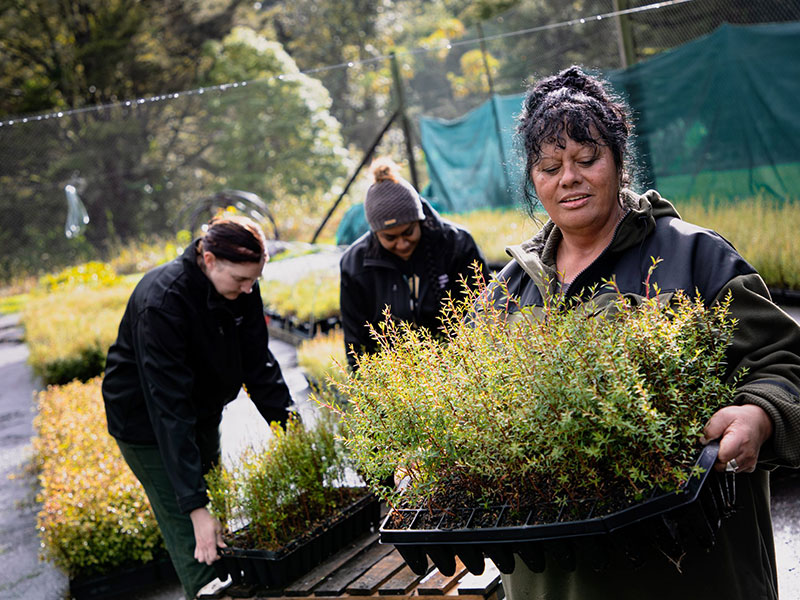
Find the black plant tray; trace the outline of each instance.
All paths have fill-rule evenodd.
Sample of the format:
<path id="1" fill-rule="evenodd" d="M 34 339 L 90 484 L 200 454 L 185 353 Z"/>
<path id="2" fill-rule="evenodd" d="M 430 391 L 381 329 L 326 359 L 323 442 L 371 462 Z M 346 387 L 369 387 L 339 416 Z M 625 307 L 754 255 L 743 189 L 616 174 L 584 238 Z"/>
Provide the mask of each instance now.
<path id="1" fill-rule="evenodd" d="M 287 331 L 294 335 L 298 336 L 305 339 L 310 339 L 318 335 L 324 335 L 341 326 L 341 319 L 337 316 L 333 316 L 321 319 L 313 319 L 310 321 L 302 321 L 293 316 L 285 317 L 266 308 L 265 307 L 264 312 L 267 324 L 275 328 Z"/>
<path id="2" fill-rule="evenodd" d="M 130 594 L 134 592 L 147 589 L 166 582 L 177 581 L 177 576 L 173 566 L 168 556 L 162 556 L 149 562 L 136 565 L 116 568 L 105 573 L 71 578 L 69 584 L 70 597 L 76 600 L 108 599 L 124 594 Z"/>
<path id="3" fill-rule="evenodd" d="M 654 548 L 676 561 L 686 552 L 697 546 L 707 549 L 713 546 L 722 519 L 733 512 L 735 503 L 735 477 L 733 473 L 719 473 L 712 470 L 719 449 L 718 442 L 712 442 L 703 448 L 696 463 L 703 471 L 692 476 L 680 491 L 668 493 L 654 493 L 648 499 L 618 511 L 603 515 L 600 500 L 577 501 L 562 507 L 553 504 L 514 510 L 509 506 L 467 509 L 391 509 L 380 527 L 380 543 L 394 544 L 410 568 L 419 576 L 428 572 L 428 556 L 443 575 L 452 575 L 455 570 L 455 557 L 459 557 L 469 571 L 477 575 L 483 572 L 485 556 L 491 559 L 502 573 L 513 573 L 516 553 L 535 572 L 544 571 L 547 555 L 567 570 L 574 570 L 579 555 L 596 569 L 603 570 L 611 559 L 622 558 L 624 564 L 635 566 L 642 563 L 648 555 L 648 550 Z"/>
<path id="4" fill-rule="evenodd" d="M 219 575 L 224 578 L 223 570 L 231 576 L 233 586 L 244 587 L 248 586 L 272 590 L 281 589 L 319 564 L 325 559 L 344 547 L 364 533 L 376 530 L 380 520 L 380 501 L 370 493 L 358 500 L 345 509 L 330 522 L 320 527 L 304 542 L 288 551 L 273 551 L 232 547 L 220 548 L 221 562 Z"/>

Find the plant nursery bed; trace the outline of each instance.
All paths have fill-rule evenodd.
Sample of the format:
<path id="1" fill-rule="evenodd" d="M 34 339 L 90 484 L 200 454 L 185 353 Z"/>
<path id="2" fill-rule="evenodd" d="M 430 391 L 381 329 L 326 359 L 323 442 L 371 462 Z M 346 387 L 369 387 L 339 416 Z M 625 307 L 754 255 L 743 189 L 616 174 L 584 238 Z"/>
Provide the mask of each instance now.
<path id="1" fill-rule="evenodd" d="M 82 576 L 71 578 L 69 584 L 70 596 L 75 600 L 107 599 L 144 590 L 169 581 L 177 581 L 177 576 L 169 557 L 164 556 L 155 560 L 133 566 L 117 568 L 105 573 L 88 576 Z"/>
<path id="2" fill-rule="evenodd" d="M 220 549 L 222 567 L 231 577 L 232 585 L 238 588 L 251 588 L 255 590 L 273 590 L 280 589 L 303 575 L 354 540 L 365 533 L 376 529 L 380 521 L 380 502 L 374 495 L 370 494 L 361 498 L 343 510 L 330 520 L 317 528 L 298 543 L 277 551 L 244 548 L 232 546 Z"/>
<path id="3" fill-rule="evenodd" d="M 517 508 L 502 506 L 465 509 L 391 509 L 380 527 L 380 542 L 394 545 L 412 570 L 420 574 L 428 571 L 428 557 L 442 574 L 452 574 L 459 560 L 473 573 L 478 575 L 484 570 L 485 557 L 491 559 L 502 573 L 513 573 L 516 553 L 534 572 L 543 572 L 548 557 L 555 560 L 566 570 L 574 570 L 577 558 L 590 561 L 595 569 L 602 570 L 615 555 L 632 566 L 642 563 L 652 547 L 676 561 L 685 552 L 711 548 L 723 519 L 733 512 L 735 503 L 735 474 L 712 471 L 720 447 L 714 441 L 702 449 L 696 462 L 694 473 L 681 489 L 672 493 L 655 492 L 647 499 L 612 512 L 599 500 L 574 501 L 564 506 L 542 505 Z"/>

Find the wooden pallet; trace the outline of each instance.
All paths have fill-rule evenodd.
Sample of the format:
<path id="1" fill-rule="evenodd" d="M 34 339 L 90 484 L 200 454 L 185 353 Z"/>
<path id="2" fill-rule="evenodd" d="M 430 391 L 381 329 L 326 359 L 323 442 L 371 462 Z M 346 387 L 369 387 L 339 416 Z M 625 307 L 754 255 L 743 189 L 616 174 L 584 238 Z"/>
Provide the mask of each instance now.
<path id="1" fill-rule="evenodd" d="M 322 600 L 326 598 L 345 598 L 388 597 L 399 600 L 410 598 L 417 600 L 442 600 L 442 596 L 456 596 L 461 600 L 500 600 L 504 597 L 499 572 L 491 561 L 487 560 L 484 574 L 477 576 L 472 574 L 457 560 L 456 572 L 451 576 L 444 576 L 434 567 L 424 576 L 418 576 L 410 570 L 393 546 L 380 544 L 376 532 L 364 536 L 316 567 L 305 575 L 283 589 L 266 592 L 232 586 L 226 589 L 224 598 L 268 598 L 272 600 Z"/>

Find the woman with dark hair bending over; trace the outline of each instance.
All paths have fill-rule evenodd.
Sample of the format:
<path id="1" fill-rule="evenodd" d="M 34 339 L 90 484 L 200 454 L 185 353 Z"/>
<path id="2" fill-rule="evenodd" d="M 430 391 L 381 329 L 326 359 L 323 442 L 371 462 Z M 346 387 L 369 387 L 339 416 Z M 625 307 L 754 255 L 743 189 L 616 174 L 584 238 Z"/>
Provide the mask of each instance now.
<path id="1" fill-rule="evenodd" d="M 617 292 L 607 283 L 613 278 L 620 291 L 630 298 L 646 296 L 645 282 L 654 258 L 662 260 L 649 279 L 665 300 L 681 289 L 693 297 L 698 292 L 709 307 L 731 293 L 730 315 L 738 321 L 726 358 L 726 378 L 741 372 L 734 404 L 717 411 L 705 426 L 705 439 L 721 439 L 716 470 L 736 470 L 737 511 L 723 523 L 712 550 L 686 553 L 679 568 L 654 551 L 638 569 L 613 562 L 601 572 L 579 561 L 574 571 L 566 571 L 550 560 L 542 573 L 531 572 L 518 557 L 514 573 L 502 577 L 508 600 L 546 599 L 550 600 L 718 598 L 746 600 L 777 598 L 777 577 L 769 501 L 769 470 L 776 465 L 800 465 L 800 326 L 774 304 L 760 275 L 717 233 L 682 221 L 673 206 L 652 189 L 641 195 L 628 188 L 628 145 L 631 133 L 627 107 L 609 92 L 605 82 L 573 67 L 533 84 L 527 94 L 516 130 L 526 155 L 526 196 L 531 210 L 538 201 L 550 218 L 532 240 L 508 249 L 513 259 L 498 276 L 508 288 L 510 320 L 521 306 L 542 306 L 544 296 L 562 296 L 568 307 L 590 298 L 599 308 L 617 299 Z M 506 296 L 501 286 L 490 288 L 499 306 L 506 306 Z"/>
<path id="2" fill-rule="evenodd" d="M 393 319 L 437 331 L 443 302 L 448 294 L 459 297 L 463 294 L 462 279 L 474 286 L 476 273 L 473 266 L 476 262 L 484 277 L 488 272 L 485 259 L 470 234 L 465 230 L 442 219 L 411 185 L 399 175 L 397 164 L 385 157 L 375 159 L 370 169 L 374 182 L 368 190 L 364 206 L 370 230 L 353 243 L 341 258 L 340 303 L 346 350 L 350 366 L 355 368 L 357 355 L 378 350 L 378 343 L 370 337 L 369 324 L 376 328 L 383 319 L 384 308 L 388 306 Z"/>
<path id="3" fill-rule="evenodd" d="M 180 257 L 147 273 L 134 289 L 121 322 L 117 340 L 109 349 L 102 388 L 109 430 L 121 449 L 122 455 L 146 491 L 170 556 L 188 598 L 192 599 L 203 586 L 216 578 L 212 564 L 218 557 L 217 548 L 223 546 L 220 523 L 209 513 L 204 476 L 220 458 L 219 426 L 224 405 L 236 398 L 243 385 L 266 422 L 286 423 L 291 398 L 278 365 L 268 347 L 268 335 L 257 281 L 268 258 L 262 230 L 249 218 L 231 216 L 212 219 L 204 236 L 194 241 Z"/>

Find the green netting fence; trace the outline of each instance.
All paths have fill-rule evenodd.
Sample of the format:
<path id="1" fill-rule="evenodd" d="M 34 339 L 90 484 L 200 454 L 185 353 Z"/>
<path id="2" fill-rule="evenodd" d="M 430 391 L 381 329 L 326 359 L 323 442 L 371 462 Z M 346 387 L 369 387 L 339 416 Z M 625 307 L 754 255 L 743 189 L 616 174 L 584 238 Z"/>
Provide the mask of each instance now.
<path id="1" fill-rule="evenodd" d="M 747 26 L 722 25 L 711 34 L 623 70 L 606 72 L 616 91 L 627 97 L 637 119 L 636 151 L 642 168 L 640 187 L 656 187 L 663 195 L 677 200 L 700 199 L 732 200 L 757 196 L 783 200 L 800 196 L 800 123 L 796 109 L 800 87 L 800 23 Z M 421 140 L 430 179 L 429 198 L 444 210 L 454 212 L 513 205 L 520 199 L 523 163 L 513 145 L 513 132 L 524 94 L 497 96 L 460 118 L 449 120 L 420 117 Z"/>

